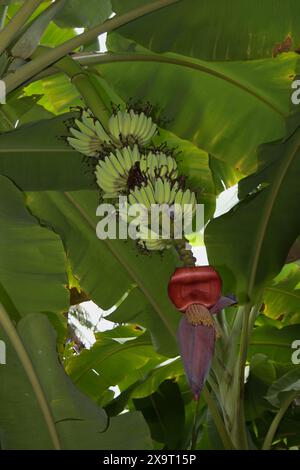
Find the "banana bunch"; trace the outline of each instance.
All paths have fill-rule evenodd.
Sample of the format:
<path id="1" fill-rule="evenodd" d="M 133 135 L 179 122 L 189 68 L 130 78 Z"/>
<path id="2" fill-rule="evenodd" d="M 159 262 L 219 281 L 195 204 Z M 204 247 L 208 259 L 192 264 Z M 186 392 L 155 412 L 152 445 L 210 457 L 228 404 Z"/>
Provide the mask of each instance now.
<path id="1" fill-rule="evenodd" d="M 133 221 L 133 216 L 128 215 L 128 221 L 132 222 L 139 226 L 139 238 L 138 242 L 143 245 L 149 250 L 161 250 L 170 245 L 170 235 L 162 239 L 163 230 L 161 230 L 162 225 L 161 220 L 165 220 L 168 229 L 170 220 L 169 208 L 175 198 L 178 187 L 177 181 L 173 186 L 169 181 L 164 181 L 160 178 L 154 181 L 153 183 L 149 181 L 146 185 L 142 185 L 131 190 L 128 197 L 128 201 L 131 206 L 138 205 L 138 216 Z"/>
<path id="2" fill-rule="evenodd" d="M 175 179 L 178 175 L 177 164 L 174 158 L 170 156 L 168 156 L 161 152 L 158 153 L 150 152 L 141 159 L 140 166 L 141 170 L 149 177 L 152 179 L 159 177 L 163 177 L 167 175 L 171 178 Z"/>
<path id="3" fill-rule="evenodd" d="M 171 247 L 172 243 L 171 239 L 162 238 L 156 233 L 147 227 L 143 225 L 140 229 L 140 236 L 138 241 L 140 245 L 144 246 L 147 250 L 152 251 L 161 251 L 163 250 Z"/>
<path id="4" fill-rule="evenodd" d="M 76 128 L 69 128 L 72 136 L 67 138 L 70 145 L 79 152 L 87 156 L 96 157 L 99 153 L 103 144 L 115 142 L 116 145 L 122 145 L 127 144 L 132 145 L 136 143 L 140 145 L 146 145 L 150 141 L 157 131 L 157 126 L 153 122 L 151 118 L 146 116 L 143 112 L 139 114 L 132 110 L 128 111 L 119 111 L 111 116 L 109 123 L 109 136 L 105 131 L 100 122 L 96 119 L 87 111 L 83 111 L 80 119 L 75 119 Z"/>
<path id="5" fill-rule="evenodd" d="M 196 206 L 196 199 L 195 194 L 188 189 L 184 190 L 180 189 L 177 182 L 173 183 L 158 177 L 154 182 L 148 182 L 148 184 L 137 187 L 130 191 L 128 199 L 130 205 L 139 204 L 140 207 L 145 207 L 140 212 L 138 221 L 135 223 L 139 224 L 140 231 L 139 236 L 139 243 L 144 245 L 149 250 L 161 250 L 169 247 L 172 243 L 172 238 L 180 238 L 182 235 L 182 225 L 183 217 L 192 217 L 195 212 Z M 152 231 L 151 227 L 157 227 L 159 232 Z M 153 211 L 153 205 L 157 205 L 157 211 Z"/>
<path id="6" fill-rule="evenodd" d="M 100 160 L 95 171 L 97 183 L 104 193 L 103 197 L 107 199 L 110 198 L 116 198 L 119 194 L 127 191 L 127 182 L 130 169 L 133 167 L 135 163 L 140 161 L 141 157 L 137 144 L 132 147 L 134 148 L 126 147 L 120 149 L 116 149 L 114 153 L 111 152 L 104 160 Z"/>
<path id="7" fill-rule="evenodd" d="M 157 178 L 154 182 L 147 182 L 149 183 L 140 187 L 137 187 L 130 191 L 128 198 L 130 204 L 143 204 L 150 211 L 153 204 L 165 204 L 169 205 L 173 203 L 175 199 L 178 189 L 178 183 L 173 184 L 169 181 L 161 178 Z"/>
<path id="8" fill-rule="evenodd" d="M 174 158 L 161 151 L 150 151 L 145 148 L 157 131 L 157 125 L 143 113 L 137 113 L 131 109 L 114 113 L 111 117 L 108 124 L 108 134 L 104 129 L 99 121 L 92 116 L 89 111 L 83 111 L 80 119 L 75 120 L 75 126 L 70 129 L 71 136 L 67 138 L 70 145 L 82 154 L 91 157 L 97 157 L 98 161 L 95 171 L 96 181 L 105 199 L 115 199 L 122 194 L 127 195 L 126 207 L 133 210 L 130 214 L 122 211 L 119 205 L 117 209 L 121 220 L 126 214 L 126 220 L 133 223 L 137 229 L 137 242 L 150 250 L 162 250 L 171 246 L 174 239 L 182 239 L 183 223 L 187 217 L 192 220 L 196 207 L 196 195 L 188 189 L 182 189 L 178 172 L 177 164 Z M 135 210 L 134 205 L 138 205 L 138 217 L 134 216 Z M 107 150 L 111 152 L 103 158 Z"/>
<path id="9" fill-rule="evenodd" d="M 114 141 L 117 142 L 137 143 L 141 145 L 146 145 L 150 141 L 157 131 L 157 126 L 153 122 L 151 117 L 147 117 L 143 112 L 139 114 L 132 110 L 128 111 L 119 111 L 115 114 L 112 115 L 109 121 L 109 131 Z"/>
<path id="10" fill-rule="evenodd" d="M 197 205 L 196 197 L 194 192 L 190 191 L 190 189 L 185 190 L 179 189 L 176 194 L 175 198 L 174 199 L 174 216 L 176 215 L 176 211 L 177 209 L 183 211 L 186 213 L 191 212 L 189 213 L 194 214 L 196 209 L 196 203 Z"/>
<path id="11" fill-rule="evenodd" d="M 155 187 L 161 187 L 162 183 L 162 178 L 168 174 L 169 178 L 177 176 L 177 164 L 173 158 L 162 153 L 153 153 L 151 152 L 147 155 L 140 154 L 137 144 L 132 147 L 127 146 L 110 153 L 104 160 L 100 161 L 96 168 L 96 179 L 98 186 L 104 191 L 104 198 L 115 198 L 118 192 L 125 193 L 128 185 L 128 179 L 130 171 L 138 161 L 141 172 L 145 179 L 154 182 Z M 166 192 L 170 187 L 170 182 L 166 185 Z M 160 192 L 156 190 L 157 193 L 160 197 Z"/>
<path id="12" fill-rule="evenodd" d="M 105 131 L 102 126 L 100 122 L 91 116 L 88 111 L 83 111 L 81 119 L 76 119 L 75 122 L 77 128 L 70 128 L 70 131 L 73 136 L 67 138 L 68 142 L 74 149 L 83 154 L 90 157 L 96 157 L 101 149 L 103 143 L 110 143 L 110 138 Z"/>

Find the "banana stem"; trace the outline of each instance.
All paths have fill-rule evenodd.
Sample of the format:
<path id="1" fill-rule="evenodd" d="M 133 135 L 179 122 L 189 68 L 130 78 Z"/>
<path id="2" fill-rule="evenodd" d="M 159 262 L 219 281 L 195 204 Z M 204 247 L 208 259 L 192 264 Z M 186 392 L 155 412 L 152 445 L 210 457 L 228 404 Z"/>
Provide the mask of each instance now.
<path id="1" fill-rule="evenodd" d="M 192 433 L 191 445 L 190 450 L 195 450 L 197 444 L 197 440 L 199 431 L 198 426 L 198 419 L 199 411 L 200 405 L 199 407 L 200 402 L 199 398 L 196 402 L 195 407 L 193 424 Z"/>
<path id="2" fill-rule="evenodd" d="M 37 7 L 41 4 L 43 0 L 27 0 L 7 25 L 3 29 L 0 33 L 0 56 L 4 51 L 10 44 L 16 35 L 19 31 L 26 23 Z"/>
<path id="3" fill-rule="evenodd" d="M 247 430 L 245 422 L 244 403 L 244 389 L 245 367 L 247 356 L 248 343 L 249 333 L 249 317 L 251 309 L 251 305 L 247 305 L 244 309 L 242 328 L 241 335 L 239 356 L 238 367 L 236 403 L 236 410 L 234 426 L 237 432 L 236 437 L 240 449 L 248 449 L 248 445 Z"/>
<path id="4" fill-rule="evenodd" d="M 174 245 L 180 259 L 185 267 L 191 267 L 195 266 L 196 262 L 196 258 L 193 255 L 191 249 L 187 248 L 186 247 L 186 243 L 187 244 L 185 240 L 174 240 Z"/>
<path id="5" fill-rule="evenodd" d="M 234 446 L 228 433 L 226 429 L 216 404 L 206 386 L 204 386 L 202 393 L 205 400 L 209 409 L 213 419 L 223 445 L 226 450 L 230 450 L 234 449 Z"/>
<path id="6" fill-rule="evenodd" d="M 108 123 L 110 114 L 99 94 L 90 79 L 88 75 L 82 68 L 79 64 L 75 62 L 67 55 L 66 57 L 60 60 L 56 65 L 56 67 L 70 77 L 71 81 L 77 89 L 84 100 L 87 106 L 92 112 L 95 117 L 99 120 L 104 128 L 108 131 Z"/>
<path id="7" fill-rule="evenodd" d="M 260 297 L 257 304 L 252 308 L 250 313 L 249 320 L 248 339 L 248 344 L 249 344 L 252 333 L 256 319 L 258 315 L 260 308 L 261 308 L 262 298 Z"/>
<path id="8" fill-rule="evenodd" d="M 6 5 L 0 7 L 0 31 L 2 31 L 5 24 L 6 17 L 8 9 L 8 6 L 4 6 Z"/>
<path id="9" fill-rule="evenodd" d="M 266 437 L 263 444 L 262 450 L 268 450 L 271 448 L 276 432 L 281 421 L 284 415 L 288 409 L 292 402 L 298 394 L 298 392 L 293 395 L 288 397 L 283 403 L 279 410 L 275 416 L 271 424 Z"/>
<path id="10" fill-rule="evenodd" d="M 218 317 L 219 324 L 223 334 L 226 344 L 227 346 L 227 343 L 229 336 L 228 324 L 225 311 L 223 308 Z"/>
<path id="11" fill-rule="evenodd" d="M 231 437 L 232 442 L 237 449 L 248 449 L 247 431 L 245 423 L 244 408 L 244 375 L 247 353 L 248 341 L 250 305 L 246 305 L 239 308 L 227 342 L 224 362 L 226 366 L 222 367 L 214 368 L 219 384 L 220 401 L 227 430 Z M 238 353 L 238 362 L 237 359 L 237 351 Z"/>
<path id="12" fill-rule="evenodd" d="M 244 403 L 245 375 L 245 368 L 247 357 L 247 352 L 250 338 L 260 305 L 260 299 L 258 304 L 252 307 L 250 304 L 246 305 L 243 309 L 243 313 L 240 343 L 239 357 L 237 369 L 236 397 L 235 395 L 236 403 L 235 414 L 233 418 L 233 434 L 235 435 L 236 441 L 241 449 L 248 449 L 247 427 L 245 421 Z"/>
<path id="13" fill-rule="evenodd" d="M 45 54 L 34 59 L 18 69 L 13 74 L 9 74 L 5 79 L 7 92 L 9 93 L 19 86 L 39 73 L 46 68 L 55 63 L 65 56 L 79 47 L 88 44 L 101 34 L 103 33 L 112 31 L 138 18 L 155 11 L 175 3 L 181 0 L 159 0 L 152 3 L 144 5 L 125 14 L 116 16 L 102 24 L 96 26 L 90 30 L 83 33 L 69 40 L 57 47 L 50 50 Z M 35 0 L 28 0 L 25 5 L 31 3 Z"/>

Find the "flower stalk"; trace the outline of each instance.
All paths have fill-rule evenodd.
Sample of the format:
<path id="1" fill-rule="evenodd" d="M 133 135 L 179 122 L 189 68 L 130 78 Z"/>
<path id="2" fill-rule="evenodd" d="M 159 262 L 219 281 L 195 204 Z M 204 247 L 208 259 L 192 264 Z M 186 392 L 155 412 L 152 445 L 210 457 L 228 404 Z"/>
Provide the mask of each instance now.
<path id="1" fill-rule="evenodd" d="M 31 16 L 39 5 L 41 4 L 43 0 L 26 0 L 22 6 L 12 19 L 7 24 L 0 33 L 0 56 L 4 52 L 6 48 L 8 48 L 11 43 L 15 37 L 26 23 Z"/>
<path id="2" fill-rule="evenodd" d="M 108 123 L 110 114 L 101 97 L 99 93 L 91 81 L 88 75 L 79 64 L 74 61 L 68 56 L 66 56 L 57 63 L 56 66 L 59 70 L 66 74 L 70 79 L 72 83 L 76 88 L 84 100 L 86 105 L 91 111 L 94 116 L 100 121 L 105 130 L 109 129 L 108 128 Z"/>

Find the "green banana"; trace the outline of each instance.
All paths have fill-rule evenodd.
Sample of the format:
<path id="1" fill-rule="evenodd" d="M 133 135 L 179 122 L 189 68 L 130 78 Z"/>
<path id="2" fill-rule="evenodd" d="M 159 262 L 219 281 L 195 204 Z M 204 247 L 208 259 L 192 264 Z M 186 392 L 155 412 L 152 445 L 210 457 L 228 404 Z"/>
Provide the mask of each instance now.
<path id="1" fill-rule="evenodd" d="M 171 157 L 167 156 L 163 153 L 158 153 L 150 152 L 141 158 L 140 166 L 142 171 L 150 178 L 154 180 L 158 177 L 163 177 L 168 176 L 169 179 L 176 179 L 178 175 L 177 164 L 175 160 Z"/>
<path id="2" fill-rule="evenodd" d="M 139 161 L 141 157 L 137 146 L 134 146 L 132 150 L 130 147 L 125 147 L 121 149 L 117 149 L 114 153 L 112 152 L 102 160 L 100 161 L 95 170 L 97 183 L 104 193 L 104 198 L 115 197 L 115 192 L 123 193 L 127 193 L 127 182 L 130 170 L 135 163 Z"/>
<path id="3" fill-rule="evenodd" d="M 164 202 L 164 197 L 165 193 L 164 188 L 164 183 L 162 179 L 160 178 L 155 181 L 154 189 L 155 187 L 155 198 L 158 204 L 163 204 Z"/>
<path id="4" fill-rule="evenodd" d="M 111 116 L 109 122 L 109 131 L 113 139 L 118 143 L 122 143 L 127 140 L 130 143 L 138 143 L 141 145 L 146 145 L 150 141 L 157 131 L 157 128 L 150 117 L 146 117 L 144 113 L 139 114 L 132 110 L 128 111 L 119 111 Z"/>
<path id="5" fill-rule="evenodd" d="M 75 120 L 76 128 L 70 128 L 70 132 L 73 137 L 68 137 L 67 140 L 70 145 L 76 150 L 84 155 L 94 157 L 98 156 L 104 143 L 110 143 L 110 137 L 106 133 L 103 128 L 100 122 L 93 118 L 91 114 L 87 111 L 83 111 L 81 118 Z"/>

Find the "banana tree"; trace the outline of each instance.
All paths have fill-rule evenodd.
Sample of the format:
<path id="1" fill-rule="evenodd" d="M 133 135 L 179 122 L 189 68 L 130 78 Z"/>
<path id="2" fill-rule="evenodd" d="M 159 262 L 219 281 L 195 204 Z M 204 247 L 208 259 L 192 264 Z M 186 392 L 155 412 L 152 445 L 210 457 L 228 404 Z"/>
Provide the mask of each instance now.
<path id="1" fill-rule="evenodd" d="M 0 227 L 0 339 L 6 344 L 6 364 L 0 364 L 0 444 L 3 449 L 282 449 L 300 447 L 299 368 L 292 344 L 300 340 L 299 251 L 297 247 L 300 225 L 298 214 L 300 158 L 299 114 L 291 99 L 292 83 L 299 73 L 300 7 L 296 0 L 288 0 L 283 11 L 280 0 L 248 1 L 186 0 L 95 0 L 82 4 L 79 0 L 0 1 L 0 78 L 6 92 L 6 103 L 0 105 Z M 209 266 L 199 266 L 185 240 L 176 237 L 176 223 L 169 238 L 152 240 L 147 225 L 137 241 L 96 237 L 98 199 L 108 202 L 123 194 L 130 204 L 175 203 L 205 207 L 205 241 L 189 240 L 206 246 Z M 116 325 L 111 331 L 95 332 L 95 342 L 89 349 L 75 348 L 66 323 L 70 306 L 92 299 Z M 238 183 L 238 201 L 230 211 L 214 219 L 216 201 L 221 191 Z M 107 32 L 106 52 L 99 52 L 98 37 Z"/>

